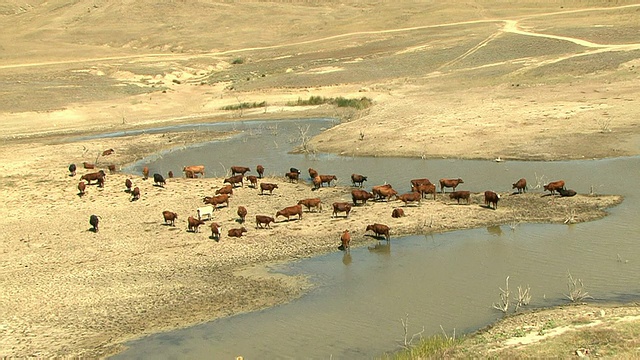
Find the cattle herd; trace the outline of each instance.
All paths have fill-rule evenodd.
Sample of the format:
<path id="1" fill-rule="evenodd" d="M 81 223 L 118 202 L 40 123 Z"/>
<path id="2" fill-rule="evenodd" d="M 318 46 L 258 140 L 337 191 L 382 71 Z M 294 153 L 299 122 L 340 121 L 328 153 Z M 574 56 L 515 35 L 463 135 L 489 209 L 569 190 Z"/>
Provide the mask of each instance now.
<path id="1" fill-rule="evenodd" d="M 201 225 L 206 225 L 205 220 L 210 220 L 211 239 L 220 240 L 221 228 L 220 224 L 212 221 L 216 210 L 223 206 L 228 207 L 235 188 L 244 187 L 245 179 L 251 188 L 260 189 L 259 195 L 271 195 L 279 189 L 277 183 L 260 181 L 264 176 L 264 167 L 259 165 L 255 168 L 258 176 L 244 175 L 252 170 L 242 166 L 231 166 L 231 177 L 224 179 L 223 186 L 215 191 L 215 196 L 206 196 L 202 198 L 203 204 L 195 209 L 194 214 L 186 218 L 188 232 L 198 233 Z M 410 181 L 411 191 L 401 194 L 389 184 L 385 184 L 373 186 L 371 192 L 361 189 L 368 177 L 360 174 L 351 174 L 352 202 L 335 202 L 331 204 L 331 218 L 348 218 L 353 207 L 366 205 L 368 201 L 380 202 L 401 201 L 405 208 L 410 205 L 419 206 L 424 199 L 436 200 L 437 186 L 426 178 L 414 179 Z M 323 212 L 322 199 L 318 197 L 309 197 L 300 200 L 296 203 L 276 211 L 274 215 L 255 214 L 255 229 L 271 229 L 271 223 L 277 223 L 279 218 L 302 221 L 303 215 L 303 206 L 309 212 Z M 438 181 L 440 194 L 450 188 L 449 199 L 459 204 L 470 204 L 473 193 L 467 190 L 456 190 L 464 181 L 460 178 L 443 178 Z M 79 196 L 85 195 L 87 186 L 94 182 L 99 187 L 104 187 L 106 175 L 103 170 L 82 175 L 78 184 Z M 335 175 L 319 174 L 315 169 L 309 168 L 308 172 L 312 187 L 310 191 L 315 191 L 338 180 Z M 574 190 L 566 189 L 564 180 L 557 180 L 544 185 L 544 190 L 549 191 L 549 195 L 558 194 L 563 197 L 577 195 Z M 374 223 L 366 226 L 365 233 L 370 232 L 378 239 L 390 240 L 390 227 L 381 223 Z M 500 194 L 487 189 L 484 193 L 484 208 L 497 210 Z M 183 172 L 186 178 L 205 177 L 205 167 L 201 165 L 183 167 Z M 131 195 L 130 201 L 140 200 L 141 195 L 140 188 L 134 185 L 128 177 L 125 181 L 125 191 Z M 164 224 L 174 227 L 179 215 L 169 209 L 162 211 Z M 282 181 L 299 182 L 301 172 L 295 168 L 290 168 L 283 176 Z M 347 251 L 350 247 L 351 233 L 346 229 L 340 236 L 340 249 Z M 522 178 L 511 185 L 516 191 L 512 195 L 524 193 L 528 190 L 526 179 Z M 227 230 L 227 236 L 241 238 L 247 231 L 246 226 Z M 244 225 L 248 211 L 246 207 L 237 205 L 238 222 Z M 165 188 L 167 182 L 161 174 L 153 173 L 154 186 Z M 93 232 L 98 233 L 99 215 L 91 214 L 89 222 Z M 403 208 L 396 207 L 390 214 L 393 219 L 406 216 Z M 78 169 L 74 163 L 68 167 L 71 177 L 75 176 Z M 149 176 L 149 168 L 145 166 L 142 171 L 142 178 L 146 180 Z M 83 163 L 84 169 L 96 169 L 93 164 Z M 173 178 L 173 172 L 168 172 L 168 179 Z"/>

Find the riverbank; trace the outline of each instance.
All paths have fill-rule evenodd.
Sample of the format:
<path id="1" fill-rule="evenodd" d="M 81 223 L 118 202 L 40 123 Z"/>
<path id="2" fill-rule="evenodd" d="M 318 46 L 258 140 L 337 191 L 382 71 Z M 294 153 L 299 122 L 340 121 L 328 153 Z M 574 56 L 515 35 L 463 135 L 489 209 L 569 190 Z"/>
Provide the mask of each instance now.
<path id="1" fill-rule="evenodd" d="M 95 154 L 107 148 L 114 148 L 116 154 L 98 158 L 98 168 L 114 162 L 119 166 L 161 150 L 229 136 L 212 132 L 205 137 L 174 133 L 159 135 L 146 134 L 128 137 L 66 143 L 53 138 L 43 142 L 7 144 L 2 146 L 2 189 L 6 205 L 1 211 L 0 230 L 4 237 L 0 249 L 4 255 L 1 266 L 3 273 L 1 302 L 7 305 L 0 312 L 5 327 L 0 346 L 7 356 L 105 356 L 120 351 L 123 342 L 143 335 L 187 326 L 221 317 L 280 304 L 302 295 L 308 286 L 304 279 L 265 276 L 264 272 L 254 270 L 275 261 L 287 261 L 337 250 L 340 234 L 346 227 L 352 231 L 352 246 L 362 246 L 378 241 L 364 233 L 365 225 L 383 219 L 391 228 L 392 237 L 418 233 L 426 234 L 467 228 L 529 222 L 547 222 L 590 221 L 606 216 L 606 209 L 621 202 L 623 198 L 613 195 L 578 195 L 572 198 L 545 196 L 538 192 L 516 195 L 504 193 L 498 210 L 485 209 L 481 194 L 472 195 L 471 205 L 456 205 L 445 195 L 438 195 L 437 200 L 424 200 L 420 206 L 405 208 L 408 216 L 394 220 L 389 214 L 400 202 L 376 202 L 354 208 L 348 219 L 331 217 L 330 203 L 351 200 L 349 187 L 325 187 L 315 192 L 307 183 L 287 183 L 284 178 L 267 178 L 261 181 L 277 183 L 279 187 L 272 195 L 258 195 L 259 190 L 246 187 L 235 189 L 229 206 L 216 212 L 215 219 L 225 229 L 219 243 L 209 238 L 210 233 L 206 226 L 198 233 L 186 232 L 186 219 L 207 195 L 223 185 L 222 178 L 168 179 L 165 188 L 153 186 L 152 180 L 120 173 L 108 174 L 104 189 L 91 185 L 83 197 L 77 196 L 79 176 L 90 171 L 81 169 L 75 177 L 70 177 L 66 168 L 70 162 L 95 161 Z M 252 219 L 258 213 L 270 215 L 307 197 L 320 197 L 324 205 L 324 212 L 305 212 L 301 220 L 286 221 L 281 217 L 272 229 L 256 229 Z M 226 229 L 239 226 L 235 208 L 243 204 L 249 211 L 246 235 L 240 239 L 226 237 Z M 141 199 L 132 203 L 123 184 L 128 177 L 141 189 Z M 175 227 L 164 225 L 161 212 L 168 209 L 180 215 Z M 89 232 L 88 214 L 101 215 L 99 233 Z M 26 224 L 37 224 L 36 231 L 24 231 Z"/>

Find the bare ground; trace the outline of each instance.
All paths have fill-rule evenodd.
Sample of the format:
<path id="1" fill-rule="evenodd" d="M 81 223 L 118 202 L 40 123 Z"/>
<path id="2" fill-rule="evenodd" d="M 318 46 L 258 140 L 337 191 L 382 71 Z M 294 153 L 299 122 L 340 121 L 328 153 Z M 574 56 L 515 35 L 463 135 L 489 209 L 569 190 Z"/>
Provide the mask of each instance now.
<path id="1" fill-rule="evenodd" d="M 282 179 L 267 179 L 280 185 L 271 197 L 245 187 L 236 191 L 229 206 L 214 216 L 225 230 L 236 226 L 235 206 L 247 206 L 250 220 L 259 208 L 272 213 L 305 197 L 321 197 L 326 209 L 321 213 L 305 213 L 302 220 L 280 221 L 270 230 L 258 230 L 248 221 L 248 234 L 239 240 L 224 236 L 220 242 L 209 239 L 207 231 L 187 233 L 185 218 L 222 183 L 222 179 L 170 179 L 164 189 L 131 175 L 143 198 L 133 203 L 124 191 L 125 174 L 108 175 L 104 190 L 92 185 L 84 197 L 77 196 L 78 177 L 67 176 L 68 163 L 93 162 L 100 151 L 113 147 L 117 154 L 97 159 L 99 166 L 128 164 L 152 152 L 228 136 L 220 133 L 146 135 L 97 141 L 68 143 L 67 136 L 192 122 L 335 115 L 343 123 L 311 140 L 312 150 L 354 155 L 555 160 L 639 155 L 638 54 L 636 3 L 623 1 L 617 8 L 600 8 L 602 2 L 542 2 L 493 5 L 489 0 L 458 7 L 408 2 L 402 6 L 346 2 L 340 6 L 201 2 L 196 6 L 173 2 L 154 7 L 142 1 L 131 4 L 97 1 L 68 4 L 61 0 L 24 7 L 12 2 L 3 6 L 1 24 L 12 31 L 0 33 L 0 46 L 6 50 L 0 61 L 2 140 L 0 147 L 0 192 L 5 200 L 0 208 L 0 287 L 0 356 L 104 356 L 119 350 L 123 341 L 144 335 L 282 303 L 305 293 L 305 279 L 273 278 L 245 269 L 337 250 L 338 234 L 347 227 L 354 235 L 354 247 L 376 241 L 363 233 L 367 223 L 382 220 L 391 226 L 393 236 L 419 232 L 426 233 L 515 222 L 591 221 L 606 215 L 605 209 L 623 200 L 617 195 L 580 195 L 573 198 L 542 197 L 540 193 L 504 197 L 496 212 L 480 206 L 480 195 L 474 196 L 472 205 L 454 205 L 444 196 L 406 209 L 407 218 L 391 219 L 391 209 L 399 204 L 378 203 L 356 208 L 348 219 L 332 218 L 327 206 L 337 200 L 350 200 L 349 189 L 332 187 L 313 192 L 307 184 L 288 184 Z M 373 99 L 374 107 L 358 112 L 328 106 L 290 106 L 290 102 L 313 96 Z M 266 108 L 224 111 L 221 106 L 266 101 Z M 175 228 L 162 224 L 162 210 L 176 211 L 180 217 Z M 98 233 L 89 232 L 88 214 L 99 213 L 102 227 Z M 221 37 L 208 30 L 213 22 L 230 31 Z M 274 26 L 256 30 L 254 19 L 264 17 Z M 247 24 L 246 12 L 253 13 L 252 24 Z"/>

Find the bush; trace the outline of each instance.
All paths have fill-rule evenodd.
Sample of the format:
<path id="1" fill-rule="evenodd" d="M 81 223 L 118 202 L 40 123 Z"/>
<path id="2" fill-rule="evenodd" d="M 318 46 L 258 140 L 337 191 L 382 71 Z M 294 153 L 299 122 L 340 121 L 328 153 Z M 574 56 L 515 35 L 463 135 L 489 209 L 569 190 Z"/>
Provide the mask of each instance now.
<path id="1" fill-rule="evenodd" d="M 267 105 L 266 101 L 265 101 L 258 103 L 259 102 L 247 103 L 249 102 L 244 102 L 237 104 L 225 106 L 220 109 L 223 110 L 237 110 L 253 108 L 257 108 L 266 107 Z"/>
<path id="2" fill-rule="evenodd" d="M 307 106 L 312 105 L 331 104 L 335 105 L 339 107 L 350 107 L 355 108 L 359 110 L 365 109 L 373 105 L 373 103 L 371 99 L 364 97 L 360 99 L 348 99 L 343 97 L 333 98 L 329 98 L 318 96 L 311 96 L 308 100 L 304 100 L 300 98 L 295 102 L 290 102 L 286 104 L 289 106 Z"/>

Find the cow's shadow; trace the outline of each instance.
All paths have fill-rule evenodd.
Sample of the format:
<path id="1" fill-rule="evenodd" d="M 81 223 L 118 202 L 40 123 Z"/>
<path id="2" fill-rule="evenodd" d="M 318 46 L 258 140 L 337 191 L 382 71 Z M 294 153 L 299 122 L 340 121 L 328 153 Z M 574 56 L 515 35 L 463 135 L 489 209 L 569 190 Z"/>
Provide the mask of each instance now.
<path id="1" fill-rule="evenodd" d="M 85 231 L 90 232 L 96 233 L 99 231 L 95 229 L 96 228 L 91 227 Z"/>
<path id="2" fill-rule="evenodd" d="M 484 204 L 479 204 L 479 207 L 487 209 L 495 210 L 497 210 L 490 205 Z"/>
<path id="3" fill-rule="evenodd" d="M 386 238 L 385 235 L 367 234 L 363 235 L 369 237 L 370 237 L 375 239 L 379 241 L 383 241 L 383 240 L 387 242 L 388 244 L 389 240 L 389 239 Z"/>

